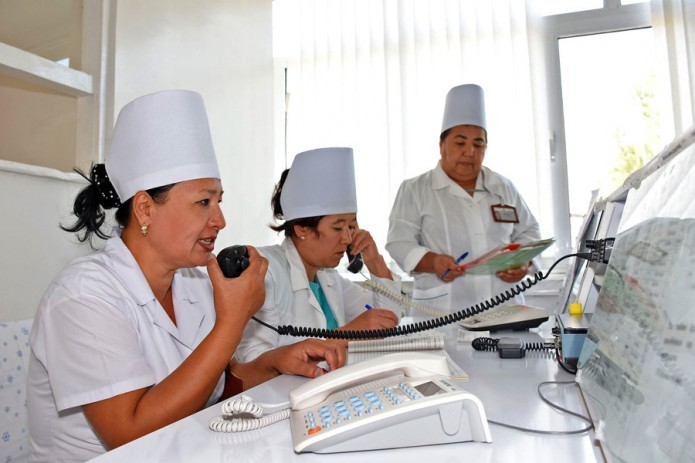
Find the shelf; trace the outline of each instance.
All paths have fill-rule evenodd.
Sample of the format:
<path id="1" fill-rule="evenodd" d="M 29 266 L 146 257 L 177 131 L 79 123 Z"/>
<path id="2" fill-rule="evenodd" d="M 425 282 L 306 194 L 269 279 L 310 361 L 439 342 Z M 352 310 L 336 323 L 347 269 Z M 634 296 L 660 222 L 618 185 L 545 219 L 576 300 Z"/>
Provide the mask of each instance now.
<path id="1" fill-rule="evenodd" d="M 32 83 L 76 97 L 93 95 L 93 79 L 89 74 L 69 68 L 33 54 L 0 42 L 0 72 L 19 79 L 23 81 Z"/>

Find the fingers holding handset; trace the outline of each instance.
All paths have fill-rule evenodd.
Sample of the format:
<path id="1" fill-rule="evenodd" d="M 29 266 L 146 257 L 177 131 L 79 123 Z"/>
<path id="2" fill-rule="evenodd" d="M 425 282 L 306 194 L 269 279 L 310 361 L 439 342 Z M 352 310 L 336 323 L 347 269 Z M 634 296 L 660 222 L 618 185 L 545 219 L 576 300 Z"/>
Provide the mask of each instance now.
<path id="1" fill-rule="evenodd" d="M 213 287 L 216 311 L 218 319 L 232 318 L 236 322 L 246 323 L 250 318 L 262 305 L 265 299 L 264 279 L 268 265 L 268 260 L 261 256 L 255 248 L 250 246 L 245 246 L 244 249 L 236 249 L 231 253 L 227 252 L 228 248 L 221 250 L 218 257 L 226 257 L 219 260 L 213 253 L 207 264 L 207 268 Z M 225 273 L 230 274 L 231 278 L 226 277 Z"/>

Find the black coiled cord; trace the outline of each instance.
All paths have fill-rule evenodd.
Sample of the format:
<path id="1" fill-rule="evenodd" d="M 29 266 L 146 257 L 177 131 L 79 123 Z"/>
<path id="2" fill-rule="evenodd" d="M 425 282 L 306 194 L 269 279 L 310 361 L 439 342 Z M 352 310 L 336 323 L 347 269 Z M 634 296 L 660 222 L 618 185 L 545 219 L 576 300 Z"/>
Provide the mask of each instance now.
<path id="1" fill-rule="evenodd" d="M 471 340 L 471 346 L 478 351 L 496 351 L 499 343 L 500 339 L 485 337 L 479 337 Z M 523 349 L 527 351 L 542 351 L 555 349 L 555 345 L 547 345 L 541 342 L 529 343 L 523 342 Z"/>
<path id="2" fill-rule="evenodd" d="M 480 351 L 496 351 L 499 339 L 490 338 L 488 337 L 479 337 L 471 340 L 471 345 L 475 350 Z"/>
<path id="3" fill-rule="evenodd" d="M 563 260 L 570 257 L 586 257 L 580 254 L 568 254 L 555 261 L 546 274 L 540 271 L 520 282 L 514 287 L 494 297 L 463 310 L 444 316 L 407 325 L 397 326 L 393 328 L 376 330 L 330 330 L 322 328 L 304 327 L 295 327 L 291 325 L 281 325 L 276 328 L 260 320 L 254 316 L 253 319 L 259 323 L 275 331 L 281 335 L 288 335 L 298 337 L 305 337 L 354 340 L 361 339 L 386 338 L 425 331 L 454 323 L 476 315 L 499 305 L 512 299 L 549 276 L 553 269 Z"/>

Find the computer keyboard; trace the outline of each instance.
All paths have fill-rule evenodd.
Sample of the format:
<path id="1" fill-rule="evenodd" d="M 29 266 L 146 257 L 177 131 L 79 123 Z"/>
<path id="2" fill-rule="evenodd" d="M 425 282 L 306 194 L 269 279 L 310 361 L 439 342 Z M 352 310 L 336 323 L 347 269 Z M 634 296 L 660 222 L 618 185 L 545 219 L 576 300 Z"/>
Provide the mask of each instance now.
<path id="1" fill-rule="evenodd" d="M 533 328 L 538 326 L 549 318 L 545 309 L 521 305 L 506 305 L 498 308 L 494 308 L 458 322 L 460 326 L 471 331 L 519 330 Z"/>

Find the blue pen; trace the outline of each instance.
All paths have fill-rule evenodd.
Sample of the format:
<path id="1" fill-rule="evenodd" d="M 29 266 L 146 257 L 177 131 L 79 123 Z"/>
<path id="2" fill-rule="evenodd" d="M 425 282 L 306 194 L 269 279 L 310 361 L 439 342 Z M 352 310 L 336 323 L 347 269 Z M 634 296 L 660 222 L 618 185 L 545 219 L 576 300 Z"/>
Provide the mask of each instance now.
<path id="1" fill-rule="evenodd" d="M 455 262 L 456 265 L 460 264 L 467 256 L 468 254 L 468 252 L 464 252 Z M 448 274 L 450 270 L 448 269 L 444 271 L 440 277 L 440 279 L 442 279 Z"/>
<path id="2" fill-rule="evenodd" d="M 372 308 L 372 306 L 368 304 L 365 305 L 366 310 L 371 310 Z"/>

